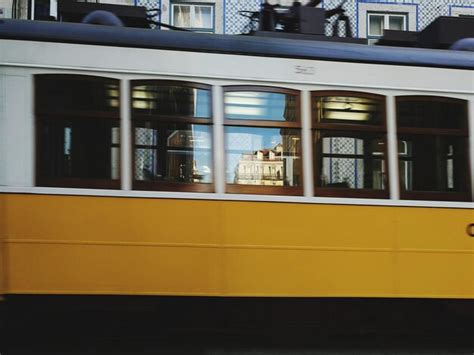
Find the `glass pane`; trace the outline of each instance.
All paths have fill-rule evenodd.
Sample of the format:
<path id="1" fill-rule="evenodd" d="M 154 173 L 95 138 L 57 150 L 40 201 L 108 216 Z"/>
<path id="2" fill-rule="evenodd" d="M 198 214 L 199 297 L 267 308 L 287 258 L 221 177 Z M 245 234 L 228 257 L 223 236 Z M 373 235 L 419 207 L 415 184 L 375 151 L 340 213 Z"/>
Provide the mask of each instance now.
<path id="1" fill-rule="evenodd" d="M 134 173 L 135 180 L 147 180 L 145 181 L 155 180 L 159 175 L 157 165 L 158 167 L 157 154 L 157 149 L 135 149 L 135 175 Z"/>
<path id="2" fill-rule="evenodd" d="M 392 30 L 405 30 L 405 24 L 404 26 L 405 21 L 405 17 L 403 16 L 393 16 L 393 15 L 389 17 L 389 29 Z"/>
<path id="3" fill-rule="evenodd" d="M 399 143 L 399 158 L 400 176 L 402 188 L 407 191 L 440 191 L 444 192 L 448 191 L 461 192 L 466 191 L 466 172 L 467 166 L 466 151 L 467 139 L 460 137 L 438 136 L 412 135 L 414 136 L 403 136 Z M 405 148 L 400 149 L 400 146 Z"/>
<path id="4" fill-rule="evenodd" d="M 158 124 L 151 122 L 139 122 L 140 127 L 135 127 L 135 179 L 140 180 L 197 183 L 212 183 L 212 162 L 211 127 L 204 125 L 180 124 Z"/>
<path id="5" fill-rule="evenodd" d="M 211 91 L 206 89 L 200 89 L 182 86 L 153 84 L 147 84 L 145 85 L 138 85 L 133 87 L 132 96 L 133 113 L 167 116 L 177 116 L 203 118 L 209 118 L 211 115 Z"/>
<path id="6" fill-rule="evenodd" d="M 209 6 L 201 6 L 195 5 L 194 7 L 195 13 L 193 26 L 191 27 L 198 28 L 212 28 L 213 26 L 212 15 L 212 8 Z"/>
<path id="7" fill-rule="evenodd" d="M 149 122 L 145 127 L 136 127 L 135 130 L 135 145 L 157 146 L 158 142 L 157 143 L 158 137 L 157 130 L 152 128 L 152 126 Z"/>
<path id="8" fill-rule="evenodd" d="M 119 122 L 101 119 L 89 120 L 65 120 L 53 120 L 45 121 L 41 126 L 40 135 L 40 176 L 52 178 L 79 178 L 110 179 L 115 180 L 119 179 L 120 161 L 120 141 Z"/>
<path id="9" fill-rule="evenodd" d="M 436 97 L 430 98 L 418 98 L 414 97 L 409 99 L 400 97 L 397 101 L 397 122 L 399 127 L 433 128 L 448 129 L 463 129 L 467 124 L 467 101 L 452 101 Z"/>
<path id="10" fill-rule="evenodd" d="M 173 5 L 173 25 L 179 27 L 191 27 L 191 16 L 190 9 L 191 9 L 189 5 Z"/>
<path id="11" fill-rule="evenodd" d="M 210 127 L 206 126 L 193 125 L 189 125 L 180 129 L 176 127 L 169 129 L 168 128 L 167 145 L 169 147 L 194 148 L 199 149 L 211 149 L 211 138 Z"/>
<path id="12" fill-rule="evenodd" d="M 111 147 L 111 153 L 110 151 L 111 157 L 111 179 L 114 180 L 118 180 L 120 176 L 120 147 Z"/>
<path id="13" fill-rule="evenodd" d="M 300 130 L 292 129 L 269 128 L 229 127 L 225 127 L 226 162 L 226 183 L 233 184 L 271 186 L 301 186 L 301 157 Z"/>
<path id="14" fill-rule="evenodd" d="M 383 100 L 344 96 L 337 96 L 313 97 L 313 98 L 313 110 L 319 122 L 348 123 L 353 124 L 367 124 L 378 125 L 383 123 L 384 112 L 383 111 Z"/>
<path id="15" fill-rule="evenodd" d="M 264 92 L 241 91 L 237 92 L 226 92 L 224 100 L 225 102 L 225 119 L 258 120 L 285 121 L 293 122 L 298 120 L 296 104 L 296 96 L 287 94 Z"/>
<path id="16" fill-rule="evenodd" d="M 87 76 L 73 75 L 37 75 L 35 79 L 37 100 L 36 105 L 39 112 L 62 112 L 67 111 L 71 112 L 98 111 L 119 112 L 119 82 L 115 80 Z"/>
<path id="17" fill-rule="evenodd" d="M 210 150 L 203 151 L 183 150 L 170 150 L 167 151 L 166 163 L 167 165 L 167 172 L 165 176 L 165 181 L 171 181 L 193 183 L 208 183 L 212 182 L 211 167 L 212 169 L 212 158 Z"/>
<path id="18" fill-rule="evenodd" d="M 384 162 L 385 150 L 385 142 L 382 136 L 375 136 L 347 137 L 341 132 L 320 132 L 315 132 L 315 155 L 317 163 L 318 175 L 316 180 L 319 187 L 332 187 L 358 189 L 372 189 L 381 190 L 385 189 L 385 166 Z"/>
<path id="19" fill-rule="evenodd" d="M 369 30 L 368 34 L 371 36 L 381 36 L 383 35 L 384 23 L 384 16 L 382 15 L 375 15 L 369 14 Z"/>

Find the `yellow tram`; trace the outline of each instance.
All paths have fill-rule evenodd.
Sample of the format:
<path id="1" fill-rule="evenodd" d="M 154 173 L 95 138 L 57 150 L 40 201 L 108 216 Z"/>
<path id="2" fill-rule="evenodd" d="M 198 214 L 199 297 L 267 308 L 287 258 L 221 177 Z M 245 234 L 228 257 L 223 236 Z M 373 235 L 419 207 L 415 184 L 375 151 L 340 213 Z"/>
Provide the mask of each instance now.
<path id="1" fill-rule="evenodd" d="M 0 22 L 0 288 L 2 295 L 149 295 L 247 297 L 415 298 L 474 299 L 473 181 L 474 151 L 474 63 L 471 53 L 438 50 L 382 48 L 348 44 L 156 31 L 74 24 L 9 21 Z"/>

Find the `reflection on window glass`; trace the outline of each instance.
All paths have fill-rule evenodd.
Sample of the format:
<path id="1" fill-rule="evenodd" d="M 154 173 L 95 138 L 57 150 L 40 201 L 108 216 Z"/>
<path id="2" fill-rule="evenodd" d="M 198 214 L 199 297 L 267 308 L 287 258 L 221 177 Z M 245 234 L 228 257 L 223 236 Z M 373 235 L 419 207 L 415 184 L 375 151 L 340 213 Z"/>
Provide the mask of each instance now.
<path id="1" fill-rule="evenodd" d="M 301 150 L 300 131 L 296 129 L 239 127 L 226 126 L 225 130 L 226 148 L 226 181 L 230 184 L 272 186 L 301 186 Z"/>
<path id="2" fill-rule="evenodd" d="M 112 120 L 74 119 L 69 120 L 54 120 L 43 122 L 40 134 L 40 140 L 41 144 L 39 153 L 40 165 L 40 176 L 54 178 L 76 178 L 109 179 L 115 180 L 119 179 L 120 144 L 119 137 L 119 123 Z"/>
<path id="3" fill-rule="evenodd" d="M 171 116 L 206 118 L 210 118 L 211 114 L 211 95 L 210 90 L 181 86 L 150 84 L 134 86 L 132 92 L 132 101 L 133 113 L 138 114 L 152 115 Z"/>
<path id="4" fill-rule="evenodd" d="M 383 104 L 382 100 L 371 99 L 358 97 L 336 96 L 326 96 L 322 97 L 318 96 L 313 96 L 313 109 L 319 122 L 337 122 L 344 123 L 367 124 L 381 124 L 383 117 Z"/>
<path id="5" fill-rule="evenodd" d="M 118 112 L 119 108 L 119 84 L 113 80 L 74 75 L 38 75 L 35 82 L 36 86 L 37 102 L 37 111 L 44 112 L 65 112 L 63 111 L 80 112 L 89 111 Z"/>
<path id="6" fill-rule="evenodd" d="M 287 94 L 266 92 L 238 91 L 234 92 L 226 92 L 224 100 L 225 104 L 225 119 L 256 120 L 287 121 L 293 122 L 297 120 L 296 104 L 296 96 Z"/>
<path id="7" fill-rule="evenodd" d="M 381 136 L 375 136 L 348 137 L 341 133 L 319 131 L 315 133 L 315 155 L 317 158 L 317 165 L 319 168 L 317 180 L 319 187 L 332 187 L 356 189 L 370 189 L 381 190 L 385 189 L 385 172 L 384 167 L 385 143 Z"/>
<path id="8" fill-rule="evenodd" d="M 404 127 L 427 128 L 452 129 L 463 129 L 466 121 L 466 106 L 464 101 L 453 101 L 439 100 L 435 98 L 416 98 L 404 99 L 402 96 L 397 102 L 398 127 Z"/>
<path id="9" fill-rule="evenodd" d="M 37 184 L 41 186 L 81 187 L 94 187 L 117 188 L 120 175 L 120 131 L 119 82 L 116 80 L 91 76 L 46 74 L 35 76 L 35 107 L 38 144 L 37 149 Z"/>
<path id="10" fill-rule="evenodd" d="M 135 129 L 135 165 L 134 174 L 135 180 L 144 181 L 157 181 L 199 183 L 212 183 L 211 127 L 206 125 L 182 124 L 171 124 L 148 122 L 137 122 Z"/>
<path id="11" fill-rule="evenodd" d="M 460 192 L 465 191 L 466 188 L 463 183 L 466 166 L 464 148 L 466 143 L 464 138 L 444 136 L 412 135 L 414 136 L 405 136 L 398 142 L 399 148 L 399 168 L 402 187 L 405 191 L 436 191 L 449 192 L 447 191 Z"/>

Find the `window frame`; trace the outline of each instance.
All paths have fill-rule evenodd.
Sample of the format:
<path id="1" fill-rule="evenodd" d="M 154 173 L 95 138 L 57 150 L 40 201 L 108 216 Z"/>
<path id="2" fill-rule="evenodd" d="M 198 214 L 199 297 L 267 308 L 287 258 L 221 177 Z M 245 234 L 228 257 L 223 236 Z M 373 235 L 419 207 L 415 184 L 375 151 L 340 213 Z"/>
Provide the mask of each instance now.
<path id="1" fill-rule="evenodd" d="M 366 29 L 366 37 L 369 45 L 375 44 L 376 42 L 384 36 L 384 31 L 389 30 L 390 18 L 391 16 L 398 17 L 403 17 L 403 25 L 404 29 L 400 31 L 409 31 L 409 13 L 391 12 L 385 12 L 383 11 L 379 12 L 373 11 L 369 11 L 366 15 L 366 22 L 367 20 Z M 383 21 L 382 35 L 374 35 L 370 33 L 370 18 L 373 16 L 383 16 L 384 20 Z"/>
<path id="2" fill-rule="evenodd" d="M 212 161 L 214 158 L 214 150 L 213 152 L 214 139 L 212 129 L 214 124 L 213 120 L 212 85 L 187 81 L 153 79 L 130 80 L 130 90 L 129 95 L 130 99 L 131 143 L 131 172 L 132 190 L 147 191 L 194 192 L 210 193 L 215 192 L 215 179 L 216 175 L 214 169 L 212 172 L 212 183 L 206 183 L 171 182 L 167 181 L 141 181 L 135 179 L 135 155 L 136 143 L 135 130 L 136 126 L 135 122 L 153 122 L 156 128 L 164 127 L 168 124 L 192 124 L 205 125 L 211 127 L 211 146 L 210 150 Z M 210 99 L 209 106 L 209 118 L 198 118 L 190 116 L 176 116 L 153 114 L 148 115 L 133 113 L 133 92 L 134 86 L 147 85 L 177 86 L 198 89 L 208 90 Z"/>
<path id="3" fill-rule="evenodd" d="M 224 142 L 226 138 L 225 127 L 267 128 L 279 128 L 298 129 L 300 132 L 301 151 L 300 160 L 303 162 L 304 156 L 302 140 L 303 138 L 301 112 L 301 90 L 278 87 L 255 85 L 231 85 L 229 86 L 222 86 L 223 90 L 224 128 Z M 292 122 L 269 120 L 229 119 L 225 117 L 225 94 L 229 92 L 243 92 L 241 91 L 289 94 L 295 96 L 295 109 L 296 121 Z M 300 163 L 300 186 L 271 186 L 249 185 L 229 183 L 225 182 L 225 192 L 232 194 L 251 194 L 274 195 L 289 195 L 302 196 L 304 193 L 303 163 Z M 224 170 L 227 165 L 227 159 L 225 157 Z M 224 148 L 224 155 L 228 154 Z"/>
<path id="4" fill-rule="evenodd" d="M 314 196 L 320 197 L 365 198 L 375 198 L 386 199 L 390 198 L 390 191 L 388 153 L 387 120 L 387 97 L 383 95 L 355 91 L 339 90 L 317 90 L 311 92 L 311 129 L 314 179 L 313 180 Z M 385 189 L 381 190 L 369 189 L 365 188 L 363 189 L 331 187 L 324 187 L 318 186 L 318 177 L 321 175 L 322 167 L 319 161 L 319 155 L 315 139 L 317 131 L 328 132 L 332 131 L 338 133 L 347 132 L 346 137 L 350 137 L 359 138 L 369 136 L 381 135 L 385 143 L 384 156 L 383 162 L 385 171 L 384 178 Z M 313 105 L 316 97 L 341 96 L 380 100 L 382 115 L 380 125 L 366 125 L 353 123 L 337 122 L 333 123 L 319 122 L 319 117 Z"/>
<path id="5" fill-rule="evenodd" d="M 467 188 L 465 192 L 435 191 L 407 191 L 404 189 L 400 174 L 399 173 L 398 180 L 400 195 L 400 200 L 425 200 L 448 201 L 472 201 L 472 189 L 470 175 L 471 168 L 469 157 L 469 144 L 467 143 L 469 139 L 468 124 L 468 101 L 461 99 L 442 96 L 430 95 L 400 95 L 395 97 L 395 114 L 397 130 L 397 167 L 401 160 L 398 154 L 400 136 L 413 136 L 420 135 L 439 136 L 462 137 L 466 141 L 464 149 L 465 164 L 466 168 L 462 177 L 466 184 Z M 398 125 L 398 103 L 402 101 L 418 101 L 421 100 L 426 100 L 440 102 L 464 103 L 464 115 L 462 125 L 459 129 L 445 128 L 430 128 L 408 127 L 402 127 Z"/>
<path id="6" fill-rule="evenodd" d="M 118 160 L 118 180 L 106 179 L 75 177 L 47 177 L 41 175 L 41 148 L 43 143 L 42 134 L 42 129 L 47 122 L 67 122 L 71 120 L 95 120 L 97 119 L 115 121 L 119 129 L 121 129 L 121 120 L 120 105 L 122 93 L 120 89 L 120 80 L 114 78 L 90 75 L 72 74 L 34 74 L 34 90 L 33 97 L 35 98 L 34 105 L 35 127 L 35 186 L 48 187 L 79 188 L 108 189 L 113 189 L 117 190 L 121 188 L 121 167 L 122 163 L 120 153 Z M 39 102 L 40 93 L 38 78 L 66 78 L 72 81 L 96 81 L 117 84 L 118 95 L 117 99 L 119 103 L 117 110 L 111 111 L 81 110 L 83 111 L 50 109 Z M 117 147 L 121 150 L 121 141 Z M 111 146 L 117 146 L 117 144 L 111 143 Z"/>
<path id="7" fill-rule="evenodd" d="M 379 14 L 406 14 L 406 31 L 418 31 L 418 23 L 417 19 L 419 14 L 419 5 L 414 3 L 401 2 L 395 3 L 396 2 L 366 1 L 362 2 L 358 2 L 356 11 L 357 19 L 357 37 L 368 39 L 368 44 L 371 45 L 377 42 L 378 38 L 371 38 L 368 35 L 368 28 L 369 24 L 368 17 L 368 13 Z"/>
<path id="8" fill-rule="evenodd" d="M 196 32 L 210 33 L 214 33 L 216 29 L 215 18 L 215 3 L 209 2 L 197 2 L 175 1 L 170 0 L 170 21 L 171 25 L 181 28 Z M 185 27 L 176 25 L 174 19 L 175 10 L 175 6 L 190 6 L 190 16 L 192 20 L 195 15 L 195 6 L 209 7 L 211 10 L 211 15 L 212 27 Z"/>

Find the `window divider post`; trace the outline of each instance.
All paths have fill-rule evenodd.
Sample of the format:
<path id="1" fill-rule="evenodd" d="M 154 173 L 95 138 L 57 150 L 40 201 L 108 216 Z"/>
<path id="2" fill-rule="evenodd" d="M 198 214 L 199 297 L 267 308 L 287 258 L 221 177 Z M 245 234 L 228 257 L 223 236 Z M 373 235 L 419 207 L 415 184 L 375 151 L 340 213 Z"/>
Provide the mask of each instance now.
<path id="1" fill-rule="evenodd" d="M 225 172 L 225 166 L 226 162 L 225 157 L 224 128 L 224 107 L 223 90 L 222 86 L 214 85 L 212 88 L 212 115 L 213 139 L 212 143 L 213 149 L 213 180 L 216 194 L 224 194 L 226 189 Z"/>
<path id="2" fill-rule="evenodd" d="M 311 99 L 311 91 L 301 91 L 301 109 L 302 145 L 302 167 L 304 195 L 306 197 L 314 197 L 314 184 L 313 161 L 312 141 L 311 120 L 312 120 L 311 113 L 312 112 L 311 107 L 312 104 Z"/>
<path id="3" fill-rule="evenodd" d="M 132 189 L 132 151 L 133 147 L 131 145 L 131 101 L 130 80 L 124 79 L 120 81 L 120 148 L 121 146 L 120 153 L 121 158 L 120 161 L 120 168 L 121 190 L 128 191 Z"/>
<path id="4" fill-rule="evenodd" d="M 399 182 L 398 159 L 398 152 L 396 116 L 396 109 L 395 104 L 396 96 L 387 96 L 386 102 L 387 106 L 387 115 L 386 119 L 387 129 L 387 160 L 388 176 L 390 192 L 390 200 L 400 200 L 400 186 Z"/>

